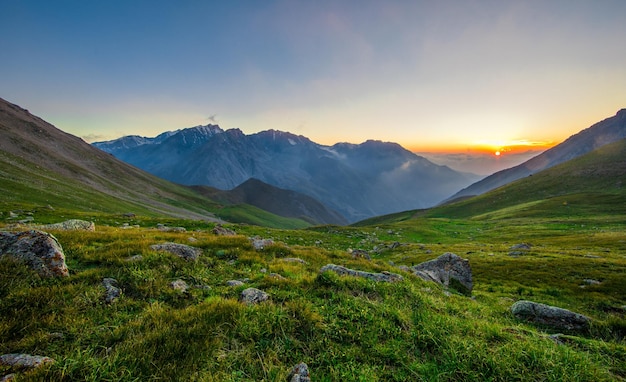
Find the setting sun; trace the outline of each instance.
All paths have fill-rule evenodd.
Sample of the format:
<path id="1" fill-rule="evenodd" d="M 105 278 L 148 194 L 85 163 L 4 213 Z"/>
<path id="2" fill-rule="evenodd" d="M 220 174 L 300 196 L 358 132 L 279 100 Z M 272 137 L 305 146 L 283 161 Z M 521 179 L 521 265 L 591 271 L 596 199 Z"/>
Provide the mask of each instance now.
<path id="1" fill-rule="evenodd" d="M 496 151 L 495 154 L 496 156 L 500 156 L 501 155 L 500 151 Z"/>

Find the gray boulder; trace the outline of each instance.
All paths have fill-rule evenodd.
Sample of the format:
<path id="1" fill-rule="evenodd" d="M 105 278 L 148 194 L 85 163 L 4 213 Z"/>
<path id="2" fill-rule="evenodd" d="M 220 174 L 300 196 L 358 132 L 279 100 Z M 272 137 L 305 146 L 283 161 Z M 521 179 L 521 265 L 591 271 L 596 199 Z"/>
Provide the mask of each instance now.
<path id="1" fill-rule="evenodd" d="M 188 292 L 189 286 L 184 280 L 178 279 L 176 280 L 171 282 L 170 285 L 171 288 L 182 293 Z"/>
<path id="2" fill-rule="evenodd" d="M 78 219 L 71 219 L 66 221 L 58 223 L 50 224 L 41 226 L 40 228 L 46 230 L 58 230 L 71 231 L 78 230 L 91 231 L 91 232 L 95 231 L 95 223 Z"/>
<path id="3" fill-rule="evenodd" d="M 255 288 L 248 288 L 243 290 L 240 297 L 241 301 L 249 305 L 256 304 L 265 301 L 269 299 L 269 295 L 267 293 Z"/>
<path id="4" fill-rule="evenodd" d="M 401 281 L 404 279 L 401 275 L 384 271 L 380 273 L 373 273 L 355 270 L 341 266 L 333 264 L 329 264 L 324 266 L 320 269 L 320 272 L 332 271 L 340 275 L 346 275 L 358 277 L 362 277 L 370 279 L 375 281 L 394 282 Z"/>
<path id="5" fill-rule="evenodd" d="M 112 278 L 104 278 L 102 284 L 105 289 L 105 301 L 108 305 L 114 302 L 121 296 L 121 290 L 118 286 L 117 280 Z"/>
<path id="6" fill-rule="evenodd" d="M 254 249 L 258 251 L 262 250 L 266 247 L 274 244 L 274 241 L 271 239 L 264 239 L 257 236 L 258 237 L 249 238 Z"/>
<path id="7" fill-rule="evenodd" d="M 42 356 L 36 356 L 25 354 L 5 354 L 0 356 L 0 365 L 9 366 L 18 369 L 32 369 L 41 367 L 47 364 L 50 364 L 54 362 L 53 358 Z"/>
<path id="8" fill-rule="evenodd" d="M 310 382 L 311 380 L 307 364 L 302 362 L 293 367 L 290 373 L 287 378 L 287 382 Z"/>
<path id="9" fill-rule="evenodd" d="M 33 230 L 14 233 L 10 232 L 0 232 L 0 258 L 7 256 L 25 264 L 36 271 L 42 276 L 47 277 L 64 276 L 69 276 L 69 271 L 65 262 L 65 257 L 62 247 L 55 237 L 45 232 Z"/>
<path id="10" fill-rule="evenodd" d="M 180 257 L 186 260 L 196 260 L 202 253 L 202 249 L 182 244 L 167 242 L 167 243 L 151 245 L 150 248 L 156 251 L 165 251 Z"/>
<path id="11" fill-rule="evenodd" d="M 464 294 L 469 295 L 473 288 L 472 275 L 469 260 L 460 257 L 452 253 L 445 253 L 437 258 L 417 265 L 411 268 L 412 272 L 419 277 L 427 281 L 433 281 L 443 285 L 451 287 Z"/>
<path id="12" fill-rule="evenodd" d="M 585 316 L 565 309 L 543 304 L 530 301 L 521 300 L 512 305 L 511 310 L 512 314 L 518 319 L 541 325 L 548 326 L 560 330 L 583 330 L 589 327 L 591 320 Z"/>
<path id="13" fill-rule="evenodd" d="M 220 236 L 235 236 L 236 232 L 230 229 L 224 227 L 220 224 L 218 224 L 212 229 L 213 234 Z"/>

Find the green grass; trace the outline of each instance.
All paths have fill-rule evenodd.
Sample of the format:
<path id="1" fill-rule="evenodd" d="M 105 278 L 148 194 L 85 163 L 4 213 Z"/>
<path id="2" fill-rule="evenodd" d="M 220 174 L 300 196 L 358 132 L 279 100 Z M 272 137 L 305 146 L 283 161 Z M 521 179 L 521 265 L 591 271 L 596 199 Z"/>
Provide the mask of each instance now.
<path id="1" fill-rule="evenodd" d="M 386 226 L 354 227 L 327 226 L 304 230 L 281 230 L 244 225 L 229 225 L 241 235 L 233 237 L 217 237 L 211 233 L 212 223 L 169 220 L 168 226 L 188 226 L 188 233 L 162 232 L 152 228 L 157 220 L 141 221 L 145 227 L 125 230 L 100 224 L 95 232 L 53 232 L 64 247 L 71 276 L 63 279 L 42 279 L 23 266 L 7 260 L 0 261 L 0 354 L 19 352 L 55 357 L 55 364 L 40 370 L 19 373 L 20 380 L 120 380 L 124 381 L 167 380 L 228 381 L 284 380 L 293 364 L 307 362 L 316 381 L 482 381 L 486 380 L 609 381 L 626 379 L 626 330 L 624 286 L 626 235 L 622 224 L 595 222 L 582 228 L 579 224 L 527 218 L 508 226 L 484 220 L 419 219 Z M 552 331 L 514 320 L 508 309 L 517 299 L 529 299 L 568 308 L 592 317 L 595 323 L 587 333 L 565 333 L 563 346 L 555 344 L 548 336 Z M 471 259 L 475 286 L 472 299 L 411 276 L 389 264 L 413 265 L 450 251 Z M 391 271 L 404 275 L 404 282 L 390 284 L 318 272 L 328 262 L 368 271 Z M 205 254 L 194 263 L 164 253 L 151 251 L 149 245 L 166 241 L 189 243 L 189 236 L 197 240 L 190 244 L 202 248 Z M 271 294 L 270 302 L 248 307 L 238 301 L 239 292 L 251 285 Z M 104 303 L 101 282 L 104 277 L 115 277 L 124 291 L 121 299 L 109 306 Z M 381 248 L 372 261 L 351 258 L 347 248 Z M 246 236 L 273 237 L 277 244 L 257 253 Z M 510 245 L 525 241 L 534 244 L 528 255 L 514 258 L 508 255 Z M 168 283 L 179 278 L 193 286 L 188 293 L 175 292 Z M 245 287 L 227 287 L 226 280 L 249 278 Z M 585 278 L 601 280 L 602 284 L 579 288 Z M 307 264 L 283 262 L 283 257 L 300 257 Z M 388 245 L 397 240 L 403 245 L 390 250 Z M 144 257 L 139 261 L 126 261 L 135 254 Z M 271 272 L 281 274 L 285 280 L 270 276 Z M 0 374 L 10 371 L 0 366 Z"/>

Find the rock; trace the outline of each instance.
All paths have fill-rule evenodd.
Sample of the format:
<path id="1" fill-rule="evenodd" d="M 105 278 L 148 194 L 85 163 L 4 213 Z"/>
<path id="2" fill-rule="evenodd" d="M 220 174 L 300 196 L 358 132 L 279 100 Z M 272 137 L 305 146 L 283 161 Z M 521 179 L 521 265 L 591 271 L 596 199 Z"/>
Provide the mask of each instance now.
<path id="1" fill-rule="evenodd" d="M 15 219 L 19 217 L 19 215 L 13 211 L 9 211 L 9 219 Z"/>
<path id="2" fill-rule="evenodd" d="M 75 219 L 71 219 L 66 221 L 58 223 L 50 224 L 41 226 L 40 228 L 46 230 L 58 230 L 71 231 L 78 230 L 91 231 L 91 232 L 95 231 L 95 223 L 83 220 Z"/>
<path id="3" fill-rule="evenodd" d="M 136 217 L 136 214 L 134 213 L 126 213 L 122 214 L 123 217 L 128 218 L 132 218 Z"/>
<path id="4" fill-rule="evenodd" d="M 159 231 L 166 232 L 186 232 L 186 228 L 182 227 L 169 227 L 159 223 L 158 225 L 157 223 L 157 228 Z"/>
<path id="5" fill-rule="evenodd" d="M 511 250 L 530 250 L 532 246 L 530 244 L 526 243 L 519 243 L 521 244 L 517 244 L 510 247 Z"/>
<path id="6" fill-rule="evenodd" d="M 170 285 L 173 289 L 180 292 L 185 293 L 189 288 L 188 284 L 184 281 L 180 279 L 178 279 L 176 280 L 171 282 Z"/>
<path id="7" fill-rule="evenodd" d="M 188 242 L 193 243 L 198 242 L 198 239 L 194 237 L 188 237 Z"/>
<path id="8" fill-rule="evenodd" d="M 118 286 L 117 280 L 112 278 L 104 278 L 102 284 L 106 291 L 105 297 L 105 301 L 108 305 L 114 302 L 121 296 L 121 290 Z"/>
<path id="9" fill-rule="evenodd" d="M 362 258 L 367 260 L 371 260 L 371 257 L 368 252 L 364 250 L 356 249 L 357 250 L 353 250 L 350 252 L 352 257 L 355 258 Z"/>
<path id="10" fill-rule="evenodd" d="M 230 229 L 224 227 L 220 224 L 218 224 L 212 229 L 213 234 L 220 236 L 235 236 L 236 232 Z"/>
<path id="11" fill-rule="evenodd" d="M 380 273 L 373 273 L 355 270 L 351 269 L 341 266 L 332 264 L 328 264 L 321 268 L 320 272 L 332 271 L 340 275 L 346 275 L 358 277 L 362 277 L 370 279 L 375 281 L 394 282 L 401 281 L 404 279 L 401 275 L 384 271 Z"/>
<path id="12" fill-rule="evenodd" d="M 414 274 L 427 281 L 433 281 L 446 286 L 451 287 L 464 294 L 469 295 L 473 288 L 472 275 L 469 261 L 458 256 L 452 253 L 445 253 L 437 258 L 417 265 L 411 268 Z"/>
<path id="13" fill-rule="evenodd" d="M 280 280 L 285 280 L 287 279 L 283 276 L 277 273 L 270 273 L 269 276 L 270 277 Z"/>
<path id="14" fill-rule="evenodd" d="M 287 262 L 295 262 L 300 263 L 306 265 L 309 263 L 304 260 L 299 258 L 282 258 L 282 261 Z"/>
<path id="15" fill-rule="evenodd" d="M 16 376 L 17 375 L 12 373 L 7 375 L 6 375 L 1 378 L 0 377 L 0 382 L 11 382 L 15 380 Z"/>
<path id="16" fill-rule="evenodd" d="M 263 239 L 257 236 L 253 238 L 249 238 L 255 250 L 259 251 L 264 249 L 267 246 L 273 245 L 274 243 L 275 242 L 271 239 Z"/>
<path id="17" fill-rule="evenodd" d="M 142 255 L 134 255 L 126 259 L 126 261 L 131 262 L 136 262 L 144 260 Z"/>
<path id="18" fill-rule="evenodd" d="M 150 248 L 157 251 L 165 251 L 180 257 L 186 260 L 196 260 L 202 253 L 202 249 L 182 244 L 180 244 L 169 242 L 165 242 L 167 243 L 151 245 Z"/>
<path id="19" fill-rule="evenodd" d="M 228 286 L 235 287 L 245 285 L 243 284 L 245 283 L 240 280 L 228 280 L 226 283 Z"/>
<path id="20" fill-rule="evenodd" d="M 287 382 L 310 382 L 311 380 L 307 364 L 302 362 L 293 367 L 287 378 Z"/>
<path id="21" fill-rule="evenodd" d="M 600 285 L 601 283 L 600 281 L 592 279 L 583 279 L 584 283 L 588 285 Z"/>
<path id="22" fill-rule="evenodd" d="M 5 354 L 0 356 L 0 365 L 4 365 L 19 369 L 31 369 L 38 368 L 51 363 L 56 362 L 52 358 L 41 356 L 36 356 L 25 354 Z"/>
<path id="23" fill-rule="evenodd" d="M 69 272 L 65 262 L 65 257 L 62 247 L 55 237 L 45 232 L 34 230 L 15 233 L 9 232 L 0 232 L 0 258 L 7 256 L 26 264 L 44 277 L 64 276 L 69 276 Z"/>
<path id="24" fill-rule="evenodd" d="M 575 330 L 583 330 L 588 328 L 591 320 L 586 316 L 560 308 L 530 301 L 521 300 L 512 305 L 511 310 L 512 314 L 518 319 L 527 321 L 536 324 L 548 326 L 556 329 Z"/>
<path id="25" fill-rule="evenodd" d="M 255 288 L 248 288 L 242 291 L 240 299 L 245 303 L 249 305 L 259 303 L 265 301 L 269 299 L 269 295 L 267 293 Z"/>

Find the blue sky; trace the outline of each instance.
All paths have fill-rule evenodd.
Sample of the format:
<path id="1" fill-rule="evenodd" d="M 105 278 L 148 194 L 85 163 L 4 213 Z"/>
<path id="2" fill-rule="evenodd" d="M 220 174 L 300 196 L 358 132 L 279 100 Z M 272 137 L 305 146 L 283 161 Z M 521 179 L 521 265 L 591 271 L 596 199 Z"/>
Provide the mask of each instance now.
<path id="1" fill-rule="evenodd" d="M 561 141 L 626 106 L 626 0 L 437 1 L 94 1 L 44 1 L 12 0 L 0 4 L 0 96 L 30 110 L 65 131 L 92 140 L 110 139 L 129 134 L 152 136 L 164 131 L 217 122 L 223 128 L 241 128 L 246 134 L 274 128 L 303 135 L 319 143 L 332 144 L 341 141 L 358 143 L 370 138 L 397 142 L 415 151 L 446 151 L 470 153 L 501 148 L 540 149 Z"/>

